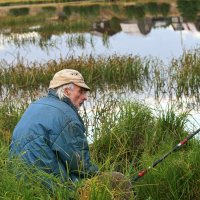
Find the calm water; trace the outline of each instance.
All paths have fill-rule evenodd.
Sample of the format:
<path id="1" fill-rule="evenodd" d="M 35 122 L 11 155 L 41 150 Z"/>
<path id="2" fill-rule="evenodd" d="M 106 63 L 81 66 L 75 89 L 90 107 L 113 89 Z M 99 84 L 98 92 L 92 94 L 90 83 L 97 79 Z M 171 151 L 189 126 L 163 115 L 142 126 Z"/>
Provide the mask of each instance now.
<path id="1" fill-rule="evenodd" d="M 51 60 L 57 60 L 71 56 L 82 56 L 91 54 L 94 56 L 107 56 L 115 54 L 120 55 L 136 55 L 144 57 L 154 57 L 162 60 L 167 64 L 172 58 L 181 56 L 184 51 L 191 50 L 195 48 L 199 48 L 200 40 L 200 3 L 197 1 L 186 1 L 178 0 L 171 4 L 152 3 L 128 5 L 116 4 L 109 6 L 91 5 L 93 6 L 69 6 L 66 4 L 59 4 L 59 8 L 55 3 L 48 7 L 42 6 L 37 8 L 33 6 L 18 9 L 11 7 L 0 8 L 0 64 L 4 67 L 8 67 L 7 63 L 14 63 L 22 59 L 30 63 L 34 62 L 45 63 Z M 119 92 L 112 90 L 114 98 L 125 100 L 135 100 L 146 104 L 155 110 L 155 114 L 161 110 L 167 110 L 169 105 L 180 104 L 176 99 L 170 99 L 166 96 L 158 100 L 155 99 L 153 93 L 143 91 L 139 94 L 132 91 Z M 178 112 L 183 111 L 192 111 L 187 126 L 190 131 L 197 129 L 200 125 L 200 119 L 199 108 L 189 102 L 183 100 L 184 104 Z M 92 120 L 93 114 L 91 110 L 95 109 L 96 101 L 101 101 L 101 95 L 97 96 L 86 103 L 87 112 L 91 115 Z M 108 94 L 104 93 L 103 96 L 110 97 L 110 90 Z M 92 131 L 92 127 L 90 127 L 88 132 Z"/>
<path id="2" fill-rule="evenodd" d="M 22 57 L 26 60 L 31 61 L 47 62 L 49 60 L 54 59 L 58 60 L 60 57 L 64 58 L 68 56 L 76 56 L 87 55 L 91 54 L 96 56 L 101 55 L 106 56 L 114 54 L 121 55 L 126 55 L 130 54 L 144 56 L 148 56 L 157 57 L 167 62 L 171 58 L 180 56 L 184 50 L 188 50 L 198 46 L 200 39 L 200 33 L 196 31 L 196 33 L 188 31 L 176 31 L 176 33 L 170 25 L 169 27 L 165 28 L 161 28 L 153 29 L 149 35 L 144 36 L 137 34 L 131 33 L 126 33 L 122 31 L 114 35 L 109 37 L 107 46 L 104 44 L 101 37 L 93 36 L 89 33 L 84 33 L 80 35 L 85 38 L 86 42 L 84 47 L 77 46 L 69 47 L 66 41 L 69 37 L 73 37 L 73 34 L 68 34 L 64 33 L 58 36 L 53 35 L 47 43 L 47 46 L 43 48 L 34 44 L 28 42 L 25 44 L 19 46 L 8 40 L 5 36 L 1 35 L 0 38 L 1 42 L 0 45 L 0 59 L 4 59 L 9 62 L 13 61 L 18 56 Z M 33 32 L 25 35 L 20 34 L 20 36 L 32 37 L 33 34 L 36 40 L 40 40 L 40 36 L 37 32 Z M 94 41 L 94 46 L 91 45 L 90 40 Z"/>
<path id="3" fill-rule="evenodd" d="M 199 47 L 200 41 L 200 15 L 198 15 L 200 8 L 199 3 L 192 2 L 185 4 L 180 1 L 175 2 L 173 5 L 152 3 L 127 6 L 119 5 L 115 5 L 103 7 L 98 5 L 86 7 L 80 6 L 66 6 L 65 3 L 60 11 L 54 4 L 46 9 L 36 11 L 37 15 L 31 15 L 31 7 L 27 10 L 13 9 L 7 10 L 7 15 L 5 19 L 15 19 L 14 25 L 8 21 L 4 20 L 4 26 L 1 26 L 0 33 L 0 60 L 4 63 L 10 63 L 22 58 L 28 62 L 47 62 L 53 59 L 66 58 L 70 56 L 82 56 L 91 54 L 95 56 L 107 56 L 115 54 L 122 55 L 134 54 L 144 57 L 148 56 L 158 58 L 167 63 L 174 57 L 179 57 L 184 51 Z M 32 16 L 34 20 L 29 20 L 26 24 L 25 19 Z M 38 17 L 43 15 L 44 20 Z M 21 22 L 22 17 L 25 21 Z"/>

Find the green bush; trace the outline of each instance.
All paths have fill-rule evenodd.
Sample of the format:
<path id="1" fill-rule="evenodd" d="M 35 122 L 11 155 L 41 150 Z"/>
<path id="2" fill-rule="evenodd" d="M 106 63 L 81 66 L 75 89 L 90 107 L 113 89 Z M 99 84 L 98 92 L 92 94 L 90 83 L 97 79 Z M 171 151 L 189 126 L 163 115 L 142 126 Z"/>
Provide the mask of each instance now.
<path id="1" fill-rule="evenodd" d="M 42 12 L 49 14 L 52 14 L 56 12 L 56 7 L 52 6 L 45 6 L 47 7 L 42 7 Z"/>
<path id="2" fill-rule="evenodd" d="M 29 13 L 29 8 L 25 7 L 23 8 L 13 8 L 9 10 L 9 15 L 17 16 L 28 15 Z"/>

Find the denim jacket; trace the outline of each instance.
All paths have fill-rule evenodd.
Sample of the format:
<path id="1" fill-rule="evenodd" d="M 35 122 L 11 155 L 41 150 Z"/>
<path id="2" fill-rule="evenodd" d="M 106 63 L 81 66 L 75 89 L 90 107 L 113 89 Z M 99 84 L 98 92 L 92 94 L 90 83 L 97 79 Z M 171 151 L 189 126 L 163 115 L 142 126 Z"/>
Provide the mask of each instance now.
<path id="1" fill-rule="evenodd" d="M 10 147 L 10 157 L 19 156 L 26 163 L 43 170 L 48 173 L 51 173 L 58 177 L 63 181 L 66 181 L 70 179 L 73 181 L 86 177 L 91 176 L 98 171 L 98 167 L 91 163 L 88 144 L 85 134 L 85 129 L 84 124 L 76 109 L 70 100 L 67 98 L 60 100 L 56 94 L 55 90 L 51 89 L 46 97 L 44 97 L 30 104 L 18 123 L 14 130 Z"/>

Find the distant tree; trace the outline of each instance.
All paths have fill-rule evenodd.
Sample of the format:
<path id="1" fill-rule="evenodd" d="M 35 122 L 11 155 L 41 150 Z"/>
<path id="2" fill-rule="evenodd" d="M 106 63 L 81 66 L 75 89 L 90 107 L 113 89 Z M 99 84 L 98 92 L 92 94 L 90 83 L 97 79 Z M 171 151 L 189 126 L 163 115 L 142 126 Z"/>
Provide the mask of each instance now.
<path id="1" fill-rule="evenodd" d="M 163 3 L 159 5 L 159 11 L 163 16 L 167 16 L 170 10 L 170 4 L 166 3 Z"/>
<path id="2" fill-rule="evenodd" d="M 121 31 L 120 21 L 117 17 L 113 17 L 110 21 L 110 23 L 109 21 L 111 29 L 115 32 L 117 32 Z"/>
<path id="3" fill-rule="evenodd" d="M 112 7 L 113 12 L 118 13 L 120 12 L 120 9 L 118 5 L 117 4 L 113 4 Z"/>
<path id="4" fill-rule="evenodd" d="M 63 9 L 64 14 L 65 12 L 66 17 L 69 17 L 71 15 L 72 11 L 72 6 L 64 6 Z"/>
<path id="5" fill-rule="evenodd" d="M 63 12 L 68 16 L 69 16 L 73 13 L 79 14 L 79 15 L 83 17 L 94 16 L 98 16 L 100 11 L 100 6 L 98 5 L 90 5 L 88 6 L 66 6 L 63 8 Z"/>
<path id="6" fill-rule="evenodd" d="M 126 6 L 125 8 L 124 6 L 125 13 L 128 18 L 132 18 L 134 15 L 135 6 Z"/>
<path id="7" fill-rule="evenodd" d="M 46 7 L 42 7 L 42 11 L 48 13 L 55 13 L 56 9 L 56 7 L 52 6 L 44 6 Z"/>
<path id="8" fill-rule="evenodd" d="M 196 0 L 177 0 L 177 7 L 185 20 L 193 22 L 196 21 L 198 12 L 200 11 L 200 2 Z"/>
<path id="9" fill-rule="evenodd" d="M 153 15 L 157 15 L 159 12 L 159 7 L 157 3 L 153 2 L 150 2 L 146 4 L 146 8 L 149 13 Z"/>
<path id="10" fill-rule="evenodd" d="M 9 10 L 9 15 L 17 16 L 28 15 L 29 13 L 29 8 L 25 7 L 23 8 L 14 8 Z"/>
<path id="11" fill-rule="evenodd" d="M 125 12 L 128 18 L 136 17 L 134 18 L 139 19 L 146 17 L 145 16 L 145 6 L 143 5 L 137 5 L 133 6 L 126 6 L 125 8 Z"/>

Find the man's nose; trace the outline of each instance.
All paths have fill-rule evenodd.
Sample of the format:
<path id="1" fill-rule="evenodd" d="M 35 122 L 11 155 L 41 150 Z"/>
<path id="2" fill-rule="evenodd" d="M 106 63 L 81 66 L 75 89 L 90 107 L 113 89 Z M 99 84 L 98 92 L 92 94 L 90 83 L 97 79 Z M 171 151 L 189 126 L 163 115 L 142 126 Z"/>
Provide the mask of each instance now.
<path id="1" fill-rule="evenodd" d="M 89 93 L 85 92 L 82 97 L 83 100 L 87 100 L 88 98 L 88 94 Z"/>

